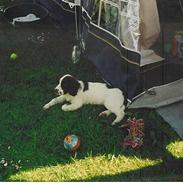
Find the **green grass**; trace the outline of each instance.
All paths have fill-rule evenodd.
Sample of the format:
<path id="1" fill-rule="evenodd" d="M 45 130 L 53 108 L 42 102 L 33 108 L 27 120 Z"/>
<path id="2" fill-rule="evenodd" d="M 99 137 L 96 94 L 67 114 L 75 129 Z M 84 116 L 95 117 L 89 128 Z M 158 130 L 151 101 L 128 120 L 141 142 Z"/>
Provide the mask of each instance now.
<path id="1" fill-rule="evenodd" d="M 136 170 L 139 170 L 139 166 L 141 168 L 148 167 L 156 165 L 160 163 L 160 161 L 156 160 L 152 161 L 154 160 L 145 159 L 143 160 L 134 156 L 134 157 L 123 156 L 121 155 L 117 156 L 111 155 L 107 154 L 109 155 L 102 155 L 93 157 L 91 156 L 85 158 L 81 160 L 77 160 L 73 159 L 73 162 L 70 163 L 65 165 L 59 165 L 46 167 L 42 168 L 38 168 L 30 171 L 21 172 L 21 173 L 14 176 L 12 176 L 10 180 L 18 180 L 39 181 L 39 180 L 46 181 L 80 181 L 92 179 L 98 177 L 113 176 L 117 174 L 121 174 Z"/>
<path id="2" fill-rule="evenodd" d="M 127 112 L 127 117 L 145 118 L 145 138 L 143 147 L 136 150 L 125 150 L 119 145 L 127 133 L 125 129 L 121 129 L 111 126 L 111 122 L 114 116 L 104 119 L 98 119 L 97 116 L 104 107 L 85 106 L 77 111 L 71 112 L 63 112 L 60 105 L 55 106 L 47 111 L 42 111 L 42 106 L 55 96 L 53 89 L 56 85 L 60 76 L 67 73 L 71 73 L 81 79 L 88 81 L 102 81 L 93 67 L 87 60 L 82 59 L 80 63 L 74 65 L 71 61 L 71 54 L 74 37 L 69 36 L 74 34 L 73 28 L 64 31 L 51 26 L 40 26 L 32 28 L 28 28 L 22 27 L 14 28 L 10 25 L 5 23 L 0 23 L 0 135 L 0 181 L 93 181 L 152 181 L 154 180 L 165 181 L 183 180 L 183 145 L 181 140 L 172 129 L 154 111 L 148 110 L 131 110 Z M 81 145 L 77 153 L 70 154 L 63 148 L 63 139 L 68 134 L 78 134 L 81 138 Z M 18 60 L 12 61 L 8 58 L 13 51 L 18 54 Z M 38 39 L 41 35 L 46 39 L 41 45 Z"/>

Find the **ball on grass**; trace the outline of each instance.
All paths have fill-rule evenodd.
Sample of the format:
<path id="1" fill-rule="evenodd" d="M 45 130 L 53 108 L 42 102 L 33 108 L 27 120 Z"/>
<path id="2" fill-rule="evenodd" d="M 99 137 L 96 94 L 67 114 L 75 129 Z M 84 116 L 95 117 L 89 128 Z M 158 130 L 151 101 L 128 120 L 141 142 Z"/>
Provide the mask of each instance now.
<path id="1" fill-rule="evenodd" d="M 79 148 L 80 144 L 80 138 L 76 135 L 67 135 L 64 140 L 64 148 L 69 151 L 71 152 L 75 151 Z"/>
<path id="2" fill-rule="evenodd" d="M 11 61 L 12 60 L 16 60 L 18 57 L 19 56 L 15 53 L 12 53 L 10 56 Z"/>

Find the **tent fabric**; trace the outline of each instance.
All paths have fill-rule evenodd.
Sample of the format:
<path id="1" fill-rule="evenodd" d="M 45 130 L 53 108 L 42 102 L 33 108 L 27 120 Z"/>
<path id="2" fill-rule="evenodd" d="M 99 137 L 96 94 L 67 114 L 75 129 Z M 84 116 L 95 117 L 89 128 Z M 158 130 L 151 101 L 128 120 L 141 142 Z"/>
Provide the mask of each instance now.
<path id="1" fill-rule="evenodd" d="M 129 65 L 126 61 L 120 61 L 124 58 L 121 58 L 119 52 L 114 50 L 110 46 L 99 40 L 95 40 L 91 35 L 87 38 L 91 40 L 88 40 L 89 45 L 88 47 L 88 51 L 86 51 L 87 58 L 95 65 L 98 71 L 101 75 L 105 82 L 109 84 L 114 87 L 120 88 L 129 100 L 132 100 L 134 96 L 135 96 L 142 92 L 142 82 L 140 79 L 140 73 L 139 66 L 132 64 Z M 92 49 L 92 45 L 96 44 L 95 45 L 95 50 Z M 91 45 L 91 50 L 90 48 Z"/>
<path id="2" fill-rule="evenodd" d="M 161 107 L 157 109 L 156 110 L 169 125 L 176 131 L 179 136 L 183 139 L 183 101 L 181 101 L 167 106 Z"/>
<path id="3" fill-rule="evenodd" d="M 158 37 L 160 33 L 160 24 L 159 17 L 156 0 L 140 0 L 140 17 L 141 21 L 140 26 L 140 34 L 141 32 L 140 41 L 141 49 L 147 49 L 151 47 L 154 44 Z"/>
<path id="4" fill-rule="evenodd" d="M 141 59 L 140 66 L 143 66 L 158 62 L 160 62 L 164 60 L 165 59 L 155 53 L 152 49 L 142 49 L 141 52 Z"/>
<path id="5" fill-rule="evenodd" d="M 157 62 L 163 61 L 164 59 L 158 55 L 151 49 L 150 49 L 154 44 L 159 36 L 160 32 L 160 22 L 159 17 L 156 0 L 140 0 L 140 24 L 140 41 L 141 59 L 141 63 L 140 65 L 142 66 Z"/>
<path id="6" fill-rule="evenodd" d="M 129 107 L 130 108 L 157 108 L 169 105 L 176 102 L 183 100 L 183 79 L 181 79 L 174 82 L 164 85 L 156 87 L 154 87 L 145 92 L 135 100 L 133 102 Z M 183 109 L 182 107 L 182 111 L 183 113 Z"/>

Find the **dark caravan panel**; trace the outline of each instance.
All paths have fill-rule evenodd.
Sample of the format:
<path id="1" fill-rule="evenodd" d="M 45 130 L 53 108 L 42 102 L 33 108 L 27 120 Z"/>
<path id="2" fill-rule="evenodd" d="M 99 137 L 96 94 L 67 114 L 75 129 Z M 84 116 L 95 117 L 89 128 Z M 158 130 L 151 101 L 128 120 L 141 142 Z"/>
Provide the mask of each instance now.
<path id="1" fill-rule="evenodd" d="M 96 39 L 96 37 L 91 34 L 89 34 L 86 42 L 87 44 L 86 55 L 87 57 L 96 67 L 104 80 L 105 81 L 114 87 L 117 87 L 123 90 L 126 94 L 128 98 L 128 99 L 132 99 L 135 96 L 142 92 L 142 85 L 140 77 L 140 67 L 136 64 L 128 62 L 125 58 L 122 58 L 119 51 L 115 49 L 104 41 L 100 39 Z"/>

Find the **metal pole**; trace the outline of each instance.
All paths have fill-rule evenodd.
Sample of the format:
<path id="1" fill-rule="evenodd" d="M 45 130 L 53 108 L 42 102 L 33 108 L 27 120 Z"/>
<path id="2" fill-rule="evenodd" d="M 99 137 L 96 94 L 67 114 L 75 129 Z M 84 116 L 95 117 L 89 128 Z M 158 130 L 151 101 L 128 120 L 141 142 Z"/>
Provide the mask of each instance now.
<path id="1" fill-rule="evenodd" d="M 179 3 L 181 8 L 182 14 L 183 12 L 183 5 L 181 1 L 182 0 L 179 0 Z"/>

